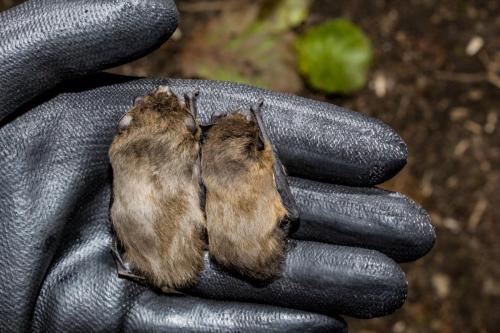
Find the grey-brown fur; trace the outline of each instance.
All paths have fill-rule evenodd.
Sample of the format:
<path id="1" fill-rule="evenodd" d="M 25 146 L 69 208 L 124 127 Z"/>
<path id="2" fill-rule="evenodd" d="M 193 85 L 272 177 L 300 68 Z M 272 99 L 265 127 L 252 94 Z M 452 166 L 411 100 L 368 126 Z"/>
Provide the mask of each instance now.
<path id="1" fill-rule="evenodd" d="M 119 123 L 119 132 L 108 151 L 113 170 L 113 194 L 114 198 L 111 210 L 111 218 L 114 229 L 124 251 L 123 258 L 139 276 L 143 276 L 149 282 L 167 292 L 192 285 L 196 280 L 202 268 L 202 259 L 203 247 L 202 234 L 204 218 L 199 202 L 199 182 L 200 178 L 199 155 L 200 128 L 185 102 L 180 100 L 168 87 L 160 87 L 155 92 L 136 101 L 135 105 Z"/>
<path id="2" fill-rule="evenodd" d="M 285 255 L 286 237 L 285 232 L 278 226 L 288 213 L 276 188 L 273 170 L 275 159 L 269 142 L 261 139 L 258 125 L 256 121 L 240 113 L 235 113 L 218 119 L 208 132 L 202 150 L 202 168 L 203 180 L 206 187 L 206 215 L 210 254 L 219 264 L 254 279 L 265 280 L 277 277 L 280 273 Z"/>

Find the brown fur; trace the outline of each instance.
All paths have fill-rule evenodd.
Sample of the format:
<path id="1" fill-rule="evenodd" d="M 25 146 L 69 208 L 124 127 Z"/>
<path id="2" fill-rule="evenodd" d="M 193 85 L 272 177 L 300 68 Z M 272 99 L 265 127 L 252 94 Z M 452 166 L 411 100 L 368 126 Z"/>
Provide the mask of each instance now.
<path id="1" fill-rule="evenodd" d="M 217 262 L 226 267 L 237 271 L 242 274 L 258 280 L 267 280 L 275 277 L 280 274 L 285 252 L 285 233 L 279 228 L 279 224 L 287 214 L 275 185 L 273 169 L 274 157 L 270 144 L 265 141 L 263 150 L 258 150 L 259 130 L 255 121 L 248 121 L 244 115 L 237 113 L 218 120 L 209 131 L 203 146 L 202 161 L 203 178 L 206 188 L 206 214 L 210 253 Z"/>
<path id="2" fill-rule="evenodd" d="M 130 125 L 115 137 L 109 151 L 109 155 L 113 169 L 114 180 L 113 184 L 114 198 L 111 210 L 111 218 L 114 229 L 124 249 L 124 258 L 134 270 L 145 277 L 149 282 L 165 291 L 169 291 L 189 286 L 195 282 L 202 268 L 203 243 L 201 230 L 204 224 L 204 218 L 199 202 L 199 148 L 200 128 L 189 112 L 185 104 L 179 100 L 175 94 L 157 91 L 147 96 L 128 113 L 132 118 Z M 186 124 L 194 125 L 194 132 L 189 130 Z"/>

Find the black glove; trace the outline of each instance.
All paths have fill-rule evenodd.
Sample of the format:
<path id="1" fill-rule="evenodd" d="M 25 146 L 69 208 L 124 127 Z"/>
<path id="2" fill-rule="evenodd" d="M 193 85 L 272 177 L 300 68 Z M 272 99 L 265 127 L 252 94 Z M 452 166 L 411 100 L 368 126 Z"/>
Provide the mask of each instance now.
<path id="1" fill-rule="evenodd" d="M 402 195 L 377 189 L 350 186 L 369 186 L 388 180 L 405 165 L 406 148 L 400 137 L 380 121 L 328 104 L 232 83 L 188 80 L 139 79 L 100 74 L 84 77 L 92 72 L 138 58 L 166 40 L 177 25 L 177 12 L 172 0 L 95 0 L 79 1 L 57 0 L 33 0 L 0 14 L 0 132 L 0 284 L 0 328 L 2 332 L 40 331 L 97 332 L 119 331 L 212 332 L 231 331 L 346 332 L 341 314 L 364 318 L 389 314 L 403 304 L 406 294 L 406 280 L 396 261 L 415 260 L 431 249 L 435 236 L 428 215 L 416 204 Z M 170 85 L 177 94 L 200 89 L 198 105 L 202 122 L 207 122 L 211 114 L 247 107 L 264 97 L 263 116 L 280 157 L 291 174 L 290 183 L 301 212 L 301 224 L 291 243 L 282 277 L 268 285 L 258 287 L 218 270 L 206 256 L 205 268 L 198 284 L 184 296 L 159 295 L 149 288 L 118 277 L 110 250 L 111 236 L 109 217 L 111 188 L 110 169 L 107 153 L 119 119 L 131 106 L 134 97 L 148 92 L 160 84 Z"/>

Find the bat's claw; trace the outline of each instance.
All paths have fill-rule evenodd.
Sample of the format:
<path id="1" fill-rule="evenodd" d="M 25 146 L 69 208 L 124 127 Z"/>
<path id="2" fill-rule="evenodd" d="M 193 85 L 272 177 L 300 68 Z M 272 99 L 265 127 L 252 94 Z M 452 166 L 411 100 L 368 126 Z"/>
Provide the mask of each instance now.
<path id="1" fill-rule="evenodd" d="M 115 263 L 117 267 L 117 273 L 119 277 L 126 278 L 139 282 L 144 282 L 145 278 L 136 274 L 135 275 L 129 267 L 129 266 L 123 259 L 118 249 L 118 245 L 116 240 L 113 240 L 112 244 L 111 251 L 115 260 Z"/>
<path id="2" fill-rule="evenodd" d="M 161 290 L 164 293 L 168 294 L 177 295 L 182 296 L 180 295 L 185 295 L 185 294 L 174 289 L 169 287 L 162 287 Z"/>

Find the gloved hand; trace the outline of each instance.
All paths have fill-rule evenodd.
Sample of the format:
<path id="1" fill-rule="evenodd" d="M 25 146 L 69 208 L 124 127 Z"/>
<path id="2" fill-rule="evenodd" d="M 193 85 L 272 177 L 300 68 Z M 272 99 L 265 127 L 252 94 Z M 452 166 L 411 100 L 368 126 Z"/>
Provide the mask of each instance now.
<path id="1" fill-rule="evenodd" d="M 231 331 L 346 332 L 345 323 L 338 315 L 367 318 L 389 314 L 404 303 L 407 288 L 404 274 L 395 261 L 411 261 L 423 255 L 433 246 L 435 235 L 428 216 L 423 209 L 403 195 L 369 187 L 389 179 L 405 165 L 407 151 L 400 137 L 380 121 L 328 104 L 232 83 L 190 80 L 142 79 L 90 73 L 140 57 L 166 40 L 176 28 L 178 14 L 172 0 L 95 0 L 79 1 L 57 0 L 32 0 L 0 14 L 0 132 L 0 331 L 5 332 L 37 331 L 100 332 L 118 331 L 213 332 Z M 290 183 L 301 212 L 301 226 L 293 236 L 282 277 L 266 286 L 256 286 L 218 270 L 206 256 L 205 268 L 198 284 L 183 296 L 158 294 L 149 288 L 118 277 L 110 248 L 112 238 L 109 217 L 111 175 L 107 152 L 120 117 L 130 108 L 134 97 L 148 92 L 160 84 L 170 85 L 177 94 L 200 89 L 198 106 L 202 122 L 208 122 L 211 114 L 249 106 L 264 97 L 263 116 L 279 155 L 292 177 Z"/>

